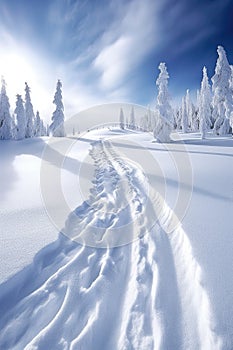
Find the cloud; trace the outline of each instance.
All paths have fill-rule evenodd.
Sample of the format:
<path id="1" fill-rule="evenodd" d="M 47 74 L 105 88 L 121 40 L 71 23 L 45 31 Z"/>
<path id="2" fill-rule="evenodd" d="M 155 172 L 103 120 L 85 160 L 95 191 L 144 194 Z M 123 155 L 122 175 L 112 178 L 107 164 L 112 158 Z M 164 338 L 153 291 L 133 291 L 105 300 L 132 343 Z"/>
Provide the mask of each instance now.
<path id="1" fill-rule="evenodd" d="M 127 79 L 127 75 L 140 64 L 147 55 L 155 48 L 158 43 L 158 31 L 156 19 L 157 19 L 157 8 L 154 1 L 146 0 L 147 1 L 134 0 L 126 5 L 122 5 L 122 9 L 115 20 L 114 23 L 103 36 L 103 45 L 93 62 L 93 66 L 100 74 L 100 86 L 106 90 L 112 90 L 119 87 Z M 106 45 L 105 40 L 112 41 L 112 42 Z"/>
<path id="2" fill-rule="evenodd" d="M 63 80 L 69 95 L 66 99 L 69 111 L 90 106 L 90 101 L 97 104 L 122 100 L 125 102 L 130 100 L 131 89 L 128 79 L 133 70 L 142 63 L 144 58 L 151 52 L 156 45 L 156 34 L 158 30 L 156 24 L 156 18 L 157 8 L 153 0 L 134 0 L 127 2 L 120 0 L 117 3 L 113 1 L 106 1 L 100 6 L 99 2 L 81 1 L 72 2 L 68 0 L 55 1 L 51 4 L 48 19 L 54 27 L 54 36 L 56 44 L 64 51 L 69 53 L 69 59 L 60 62 L 60 76 Z"/>
<path id="3" fill-rule="evenodd" d="M 40 5 L 34 15 L 38 12 L 38 19 L 30 16 L 26 5 L 20 7 L 19 20 L 18 26 L 12 25 L 15 21 L 17 15 L 6 1 L 1 4 L 0 49 L 0 73 L 4 74 L 8 85 L 7 89 L 10 100 L 12 113 L 15 107 L 15 94 L 20 93 L 24 98 L 24 84 L 26 80 L 31 88 L 31 95 L 34 109 L 40 111 L 43 118 L 49 122 L 54 108 L 52 103 L 57 79 L 61 79 L 63 83 L 63 93 L 66 115 L 70 116 L 80 110 L 95 104 L 120 101 L 125 102 L 130 102 L 131 86 L 127 80 L 131 70 L 139 65 L 156 44 L 155 39 L 156 28 L 155 13 L 156 8 L 153 1 L 146 0 L 145 2 L 134 0 L 127 2 L 120 0 L 118 2 L 108 1 L 101 5 L 97 2 L 86 1 L 54 0 L 48 6 L 48 11 L 40 11 Z"/>

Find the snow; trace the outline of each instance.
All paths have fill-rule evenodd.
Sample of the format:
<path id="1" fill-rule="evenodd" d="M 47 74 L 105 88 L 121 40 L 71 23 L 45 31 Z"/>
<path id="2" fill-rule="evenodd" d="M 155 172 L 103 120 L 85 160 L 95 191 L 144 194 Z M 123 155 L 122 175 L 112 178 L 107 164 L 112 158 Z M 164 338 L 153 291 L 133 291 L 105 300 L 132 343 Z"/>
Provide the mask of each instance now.
<path id="1" fill-rule="evenodd" d="M 72 138 L 61 139 L 69 145 L 61 173 L 61 188 L 72 214 L 61 219 L 61 224 L 67 218 L 63 230 L 66 234 L 58 233 L 45 212 L 40 192 L 40 171 L 42 154 L 46 145 L 59 148 L 46 138 L 17 141 L 1 141 L 1 163 L 4 170 L 1 174 L 0 222 L 2 263 L 1 268 L 0 305 L 2 313 L 0 319 L 0 348 L 7 349 L 168 349 L 222 349 L 231 350 L 233 346 L 233 301 L 232 260 L 233 242 L 231 233 L 233 201 L 232 193 L 233 155 L 232 149 L 233 141 L 231 137 L 214 137 L 207 133 L 204 141 L 198 133 L 173 135 L 171 144 L 154 143 L 152 134 L 107 129 L 89 132 L 78 139 Z M 53 157 L 51 167 L 57 168 L 57 157 Z"/>
<path id="2" fill-rule="evenodd" d="M 1 248 L 0 280 L 2 282 L 10 276 L 23 268 L 27 265 L 32 262 L 34 255 L 43 247 L 57 238 L 57 232 L 49 220 L 43 207 L 40 194 L 40 166 L 42 153 L 45 143 L 43 139 L 28 139 L 21 141 L 2 141 L 0 145 L 1 153 L 0 157 L 2 170 L 0 175 L 1 183 L 0 210 L 1 220 L 0 219 Z"/>

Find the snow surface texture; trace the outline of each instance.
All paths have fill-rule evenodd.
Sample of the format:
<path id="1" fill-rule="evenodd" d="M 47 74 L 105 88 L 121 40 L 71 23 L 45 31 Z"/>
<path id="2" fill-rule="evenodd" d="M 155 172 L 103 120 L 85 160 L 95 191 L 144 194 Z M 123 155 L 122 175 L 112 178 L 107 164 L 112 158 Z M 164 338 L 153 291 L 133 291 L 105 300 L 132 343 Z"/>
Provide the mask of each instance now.
<path id="1" fill-rule="evenodd" d="M 217 333 L 224 333 L 214 317 L 209 296 L 203 283 L 201 268 L 193 252 L 190 240 L 181 225 L 171 234 L 166 233 L 174 214 L 164 202 L 162 214 L 151 230 L 147 232 L 148 217 L 143 218 L 141 238 L 121 247 L 113 248 L 94 248 L 78 244 L 60 233 L 58 240 L 46 247 L 37 254 L 32 264 L 1 286 L 0 291 L 1 318 L 0 323 L 0 348 L 7 349 L 146 349 L 232 349 L 232 333 L 222 337 Z M 118 193 L 131 191 L 131 201 L 126 207 L 130 214 L 140 216 L 140 209 L 146 194 L 142 185 L 148 182 L 140 168 L 136 171 L 130 159 L 125 159 L 122 165 L 120 157 L 109 141 L 93 142 L 90 153 L 95 163 L 94 182 L 90 198 L 75 210 L 76 220 L 72 214 L 67 220 L 66 227 L 70 227 L 72 232 L 79 235 L 79 226 L 90 217 L 94 220 L 93 225 L 100 226 L 99 218 L 93 215 L 98 207 L 107 202 L 102 201 L 104 193 L 111 200 L 107 203 L 116 216 L 109 215 L 109 206 L 106 211 L 101 211 L 101 224 L 105 231 L 114 221 L 124 206 Z M 114 182 L 118 182 L 118 191 L 111 191 Z M 195 153 L 195 139 L 190 150 Z M 174 145 L 175 153 L 180 149 Z M 161 147 L 157 152 L 163 154 Z"/>

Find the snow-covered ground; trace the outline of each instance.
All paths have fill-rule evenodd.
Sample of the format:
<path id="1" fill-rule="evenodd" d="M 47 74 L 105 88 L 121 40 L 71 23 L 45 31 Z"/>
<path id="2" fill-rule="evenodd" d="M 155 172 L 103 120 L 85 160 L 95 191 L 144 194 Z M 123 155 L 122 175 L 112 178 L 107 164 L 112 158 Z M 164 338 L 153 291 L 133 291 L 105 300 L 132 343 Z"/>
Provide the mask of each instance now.
<path id="1" fill-rule="evenodd" d="M 232 190 L 233 162 L 233 140 L 229 138 L 215 138 L 211 136 L 201 141 L 198 134 L 181 135 L 182 141 L 174 135 L 174 143 L 162 145 L 154 142 L 150 134 L 105 130 L 91 131 L 79 139 L 67 139 L 69 147 L 64 160 L 60 151 L 45 138 L 15 142 L 1 141 L 1 165 L 0 230 L 1 234 L 0 349 L 102 349 L 175 349 L 231 350 L 233 346 L 233 268 L 232 259 L 233 247 L 232 230 L 233 194 Z M 62 211 L 62 203 L 57 203 L 57 211 L 61 214 L 59 224 L 64 226 L 64 233 L 58 233 L 54 223 L 53 206 L 44 208 L 40 181 L 44 174 L 40 174 L 42 161 L 56 171 L 57 164 L 62 164 L 61 177 L 62 192 L 72 214 L 65 216 L 66 210 Z M 46 143 L 48 152 L 43 153 Z M 54 193 L 53 200 L 60 195 Z"/>

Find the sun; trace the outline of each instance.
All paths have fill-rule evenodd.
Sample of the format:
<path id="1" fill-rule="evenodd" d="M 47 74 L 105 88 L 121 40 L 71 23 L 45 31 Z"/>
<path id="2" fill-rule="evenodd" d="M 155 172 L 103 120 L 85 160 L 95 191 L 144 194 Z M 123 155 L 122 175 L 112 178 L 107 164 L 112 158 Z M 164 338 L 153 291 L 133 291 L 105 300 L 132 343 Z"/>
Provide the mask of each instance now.
<path id="1" fill-rule="evenodd" d="M 5 54 L 1 54 L 0 57 L 0 73 L 5 79 L 8 87 L 14 87 L 14 91 L 18 89 L 20 92 L 22 89 L 22 84 L 24 85 L 25 80 L 26 81 L 35 81 L 35 73 L 33 72 L 32 65 L 22 56 L 17 53 L 9 53 Z"/>
<path id="2" fill-rule="evenodd" d="M 23 99 L 25 94 L 25 83 L 26 81 L 31 89 L 31 95 L 32 101 L 34 108 L 35 113 L 38 109 L 46 117 L 47 113 L 46 112 L 50 101 L 47 89 L 43 85 L 43 77 L 39 69 L 41 65 L 38 68 L 38 63 L 32 55 L 28 55 L 24 52 L 22 53 L 14 51 L 9 52 L 2 51 L 0 54 L 0 77 L 4 77 L 6 84 L 7 94 L 9 98 L 12 114 L 15 108 L 16 96 L 18 94 L 22 95 Z"/>

